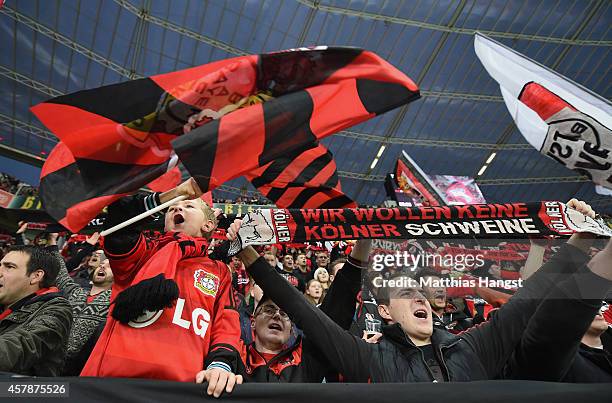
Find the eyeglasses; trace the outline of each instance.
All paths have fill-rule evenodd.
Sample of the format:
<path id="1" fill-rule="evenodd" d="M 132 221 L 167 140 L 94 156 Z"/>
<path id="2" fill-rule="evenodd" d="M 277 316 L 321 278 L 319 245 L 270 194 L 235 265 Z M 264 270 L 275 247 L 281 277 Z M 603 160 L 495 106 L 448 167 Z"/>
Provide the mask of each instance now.
<path id="1" fill-rule="evenodd" d="M 609 304 L 605 301 L 602 301 L 602 306 L 600 308 L 600 314 L 604 314 L 609 308 Z"/>
<path id="2" fill-rule="evenodd" d="M 259 309 L 259 313 L 260 313 L 266 316 L 271 317 L 275 316 L 278 311 L 278 313 L 281 319 L 285 320 L 289 320 L 289 317 L 286 312 L 285 312 L 279 308 L 271 306 L 272 305 L 265 305 Z"/>

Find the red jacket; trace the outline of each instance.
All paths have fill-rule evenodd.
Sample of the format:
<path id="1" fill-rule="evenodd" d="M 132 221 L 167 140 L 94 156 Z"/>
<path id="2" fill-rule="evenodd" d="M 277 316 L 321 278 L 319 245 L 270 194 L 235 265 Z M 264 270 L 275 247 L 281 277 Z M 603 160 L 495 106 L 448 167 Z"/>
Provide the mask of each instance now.
<path id="1" fill-rule="evenodd" d="M 309 382 L 302 360 L 302 346 L 301 339 L 298 339 L 294 345 L 288 347 L 272 358 L 268 360 L 260 353 L 256 350 L 254 342 L 249 345 L 243 345 L 241 352 L 242 365 L 245 367 L 240 370 L 246 382 L 280 383 L 289 382 L 298 383 Z"/>
<path id="2" fill-rule="evenodd" d="M 173 307 L 148 314 L 126 325 L 121 324 L 109 315 L 103 332 L 80 376 L 119 377 L 129 377 L 193 382 L 197 372 L 203 369 L 205 360 L 212 352 L 237 351 L 240 335 L 239 315 L 234 307 L 231 289 L 231 275 L 227 266 L 220 262 L 213 261 L 207 257 L 181 259 L 177 265 L 175 280 L 179 289 L 179 297 Z M 108 255 L 114 275 L 112 298 L 134 283 L 135 274 L 160 249 L 160 244 L 141 235 L 133 249 L 124 255 Z"/>

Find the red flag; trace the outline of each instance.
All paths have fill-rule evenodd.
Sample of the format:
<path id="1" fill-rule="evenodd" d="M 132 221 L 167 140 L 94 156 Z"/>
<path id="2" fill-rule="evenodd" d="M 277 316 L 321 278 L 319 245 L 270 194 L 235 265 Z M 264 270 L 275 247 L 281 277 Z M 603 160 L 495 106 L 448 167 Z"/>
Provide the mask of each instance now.
<path id="1" fill-rule="evenodd" d="M 207 192 L 203 194 L 202 194 L 200 198 L 205 202 L 206 202 L 208 206 L 213 207 L 213 205 L 212 192 Z"/>
<path id="2" fill-rule="evenodd" d="M 181 182 L 181 173 L 179 168 L 180 167 L 176 166 L 158 178 L 154 180 L 147 185 L 149 188 L 155 192 L 165 192 L 170 190 L 178 186 Z"/>
<path id="3" fill-rule="evenodd" d="M 322 145 L 318 144 L 312 148 L 279 158 L 253 172 L 245 175 L 251 182 L 263 195 L 277 206 L 283 208 L 301 208 L 305 207 L 314 208 L 345 208 L 356 207 L 356 203 L 342 193 L 335 162 L 331 153 Z"/>
<path id="4" fill-rule="evenodd" d="M 89 183 L 80 173 L 75 158 L 63 142 L 59 142 L 51 152 L 45 162 L 41 171 L 41 185 L 39 189 L 40 196 L 43 201 L 46 211 L 61 224 L 72 231 L 77 232 L 87 224 L 99 212 L 107 205 L 130 193 L 127 189 L 122 188 L 122 183 L 114 183 L 110 184 L 108 195 L 99 195 L 95 183 Z M 82 202 L 67 204 L 72 200 L 78 200 Z M 107 171 L 108 177 L 113 173 Z M 46 180 L 43 185 L 42 179 Z M 92 212 L 96 212 L 92 217 Z"/>
<path id="5" fill-rule="evenodd" d="M 173 147 L 203 191 L 209 191 L 226 181 L 262 167 L 280 157 L 302 150 L 321 138 L 418 98 L 418 88 L 410 79 L 374 54 L 357 49 L 318 47 L 263 55 L 253 55 L 224 60 L 180 71 L 79 92 L 55 98 L 33 107 L 32 111 L 62 142 L 72 156 L 65 163 L 67 151 L 60 149 L 41 176 L 41 192 L 43 204 L 50 215 L 73 231 L 78 231 L 106 205 L 127 193 L 135 191 L 165 173 L 174 161 Z M 254 98 L 274 97 L 264 104 L 252 104 Z"/>
<path id="6" fill-rule="evenodd" d="M 177 161 L 169 141 L 184 133 L 184 127 L 191 116 L 202 112 L 205 105 L 212 113 L 247 93 L 250 88 L 243 88 L 239 79 L 233 81 L 236 85 L 226 86 L 224 91 L 217 90 L 214 84 L 228 71 L 232 73 L 238 60 L 257 59 L 256 55 L 240 58 L 228 59 L 176 72 L 106 86 L 57 97 L 32 107 L 32 111 L 61 141 L 57 152 L 50 155 L 41 174 L 40 188 L 43 205 L 50 215 L 73 232 L 80 230 L 106 206 L 121 197 L 137 190 L 163 174 Z"/>
<path id="7" fill-rule="evenodd" d="M 186 168 L 203 189 L 212 189 L 229 180 L 246 174 L 261 191 L 280 206 L 303 207 L 339 207 L 352 205 L 352 201 L 342 194 L 331 155 L 319 144 L 318 140 L 419 98 L 418 87 L 407 77 L 373 53 L 358 49 L 317 47 L 309 50 L 300 50 L 261 55 L 251 67 L 251 74 L 244 65 L 244 76 L 256 78 L 256 94 L 265 94 L 264 103 L 244 101 L 236 113 L 229 113 L 196 129 L 172 142 L 174 149 Z"/>

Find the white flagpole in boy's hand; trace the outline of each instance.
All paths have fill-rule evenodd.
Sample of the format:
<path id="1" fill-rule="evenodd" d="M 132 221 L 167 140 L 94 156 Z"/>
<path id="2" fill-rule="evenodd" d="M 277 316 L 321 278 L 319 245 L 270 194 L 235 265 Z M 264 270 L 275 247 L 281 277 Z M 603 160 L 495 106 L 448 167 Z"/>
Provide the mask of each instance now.
<path id="1" fill-rule="evenodd" d="M 159 198 L 162 204 L 150 210 L 144 212 L 128 220 L 101 232 L 100 236 L 105 236 L 113 233 L 134 223 L 160 211 L 178 202 L 183 200 L 196 198 L 201 196 L 202 192 L 194 178 L 189 178 L 184 182 L 172 189 L 159 195 Z"/>
<path id="2" fill-rule="evenodd" d="M 126 227 L 132 224 L 158 212 L 180 201 L 184 200 L 189 197 L 185 195 L 181 195 L 174 198 L 150 210 L 144 212 L 128 220 L 114 226 L 101 232 L 99 236 L 106 236 Z"/>

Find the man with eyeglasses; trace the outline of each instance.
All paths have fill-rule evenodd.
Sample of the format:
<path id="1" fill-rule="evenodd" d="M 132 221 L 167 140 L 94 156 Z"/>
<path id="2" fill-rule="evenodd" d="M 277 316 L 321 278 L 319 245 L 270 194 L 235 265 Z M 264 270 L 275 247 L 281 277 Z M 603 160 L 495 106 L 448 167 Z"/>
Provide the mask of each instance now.
<path id="1" fill-rule="evenodd" d="M 269 296 L 264 294 L 259 301 L 252 316 L 251 327 L 254 331 L 254 341 L 242 347 L 241 354 L 242 362 L 238 372 L 249 382 L 309 382 L 320 383 L 324 377 L 329 381 L 337 378 L 337 373 L 329 372 L 331 365 L 317 347 L 308 338 L 304 338 L 286 313 L 277 306 Z M 329 319 L 344 329 L 349 329 L 355 312 L 355 297 L 361 287 L 361 272 L 366 266 L 372 243 L 368 240 L 360 240 L 355 245 L 335 281 L 337 285 L 330 287 L 327 298 L 321 306 L 320 311 Z M 299 298 L 305 301 L 303 296 L 298 292 Z M 259 260 L 266 262 L 266 255 Z M 284 281 L 283 286 L 288 284 Z"/>
<path id="2" fill-rule="evenodd" d="M 326 366 L 321 363 L 311 352 L 313 348 L 307 341 L 298 336 L 292 344 L 288 345 L 292 330 L 292 323 L 288 315 L 275 304 L 268 296 L 264 294 L 251 319 L 251 324 L 254 331 L 254 340 L 251 344 L 243 346 L 241 355 L 242 361 L 238 371 L 243 377 L 246 382 L 291 383 L 308 382 L 320 382 L 323 377 Z"/>

